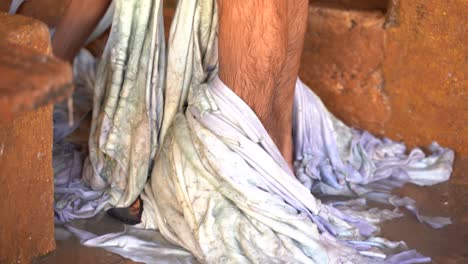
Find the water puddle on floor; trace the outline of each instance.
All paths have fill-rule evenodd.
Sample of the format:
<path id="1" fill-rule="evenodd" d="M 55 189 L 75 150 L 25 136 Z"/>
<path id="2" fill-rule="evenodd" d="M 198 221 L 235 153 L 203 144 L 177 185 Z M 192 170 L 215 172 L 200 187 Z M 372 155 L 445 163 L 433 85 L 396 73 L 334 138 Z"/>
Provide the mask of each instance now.
<path id="1" fill-rule="evenodd" d="M 426 215 L 441 216 L 451 216 L 452 224 L 441 229 L 433 229 L 426 225 L 420 223 L 413 217 L 407 214 L 405 217 L 387 222 L 383 226 L 382 236 L 392 240 L 402 240 L 406 242 L 410 248 L 414 248 L 423 254 L 432 258 L 434 263 L 441 264 L 463 264 L 468 263 L 468 163 L 468 157 L 464 157 L 456 159 L 454 170 L 450 181 L 436 186 L 422 188 L 414 186 L 406 186 L 396 193 L 409 196 L 416 200 L 419 209 Z"/>
<path id="2" fill-rule="evenodd" d="M 427 256 L 431 257 L 436 264 L 463 264 L 468 263 L 468 220 L 468 157 L 457 159 L 452 177 L 449 182 L 426 188 L 409 185 L 396 192 L 400 195 L 409 196 L 416 200 L 418 207 L 423 214 L 435 216 L 447 216 L 451 217 L 453 224 L 441 229 L 432 229 L 428 225 L 419 223 L 413 215 L 407 214 L 402 218 L 386 222 L 382 227 L 382 236 L 395 241 L 405 241 L 411 249 L 415 249 Z M 78 240 L 72 236 L 62 232 L 60 228 L 56 230 L 57 241 L 57 250 L 36 260 L 34 264 L 60 264 L 64 263 L 77 264 L 99 263 L 104 264 L 130 264 L 134 262 L 99 248 L 90 248 L 81 246 Z M 116 232 L 121 228 L 121 223 L 104 215 L 99 224 L 93 227 L 96 233 Z"/>
<path id="3" fill-rule="evenodd" d="M 134 262 L 118 255 L 105 250 L 105 249 L 82 246 L 77 238 L 60 226 L 56 226 L 56 239 L 57 249 L 46 256 L 38 258 L 37 260 L 32 263 L 37 264 L 96 264 L 133 264 Z M 103 214 L 91 220 L 79 220 L 75 222 L 74 226 L 85 229 L 97 234 L 102 234 L 121 231 L 123 229 L 121 223 L 105 214 Z"/>

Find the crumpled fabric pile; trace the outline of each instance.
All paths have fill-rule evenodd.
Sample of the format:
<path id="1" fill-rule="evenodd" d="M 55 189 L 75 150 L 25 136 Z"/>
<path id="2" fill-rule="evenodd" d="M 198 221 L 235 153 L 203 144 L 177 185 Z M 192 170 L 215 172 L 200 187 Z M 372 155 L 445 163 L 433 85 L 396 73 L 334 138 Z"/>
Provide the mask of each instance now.
<path id="1" fill-rule="evenodd" d="M 144 205 L 141 224 L 118 233 L 97 236 L 68 224 L 64 225 L 87 246 L 103 247 L 136 261 L 158 263 L 168 256 L 159 254 L 165 244 L 154 234 L 159 233 L 177 249 L 171 257 L 182 263 L 196 261 L 187 254 L 204 263 L 427 263 L 431 259 L 409 249 L 403 242 L 394 242 L 378 237 L 379 223 L 402 216 L 399 206 L 408 209 L 421 221 L 437 229 L 450 223 L 449 218 L 422 216 L 411 198 L 393 196 L 391 191 L 409 182 L 423 186 L 436 184 L 450 179 L 454 152 L 434 144 L 430 146 L 431 155 L 427 156 L 418 148 L 407 153 L 404 144 L 377 138 L 368 133 L 352 129 L 330 114 L 318 97 L 301 81 L 297 79 L 294 101 L 293 134 L 295 151 L 294 173 L 290 169 L 254 112 L 217 77 L 217 8 L 215 0 L 179 0 L 167 47 L 165 43 L 161 0 L 115 0 L 111 33 L 107 45 L 95 71 L 79 66 L 94 60 L 84 51 L 75 60 L 76 82 L 92 86 L 93 95 L 91 135 L 89 141 L 89 155 L 86 159 L 71 146 L 58 139 L 54 147 L 56 198 L 55 210 L 57 223 L 68 223 L 75 219 L 91 218 L 107 208 L 129 206 L 140 195 Z M 368 208 L 367 201 L 374 201 L 395 206 L 395 210 Z M 330 197 L 324 204 L 317 195 Z"/>

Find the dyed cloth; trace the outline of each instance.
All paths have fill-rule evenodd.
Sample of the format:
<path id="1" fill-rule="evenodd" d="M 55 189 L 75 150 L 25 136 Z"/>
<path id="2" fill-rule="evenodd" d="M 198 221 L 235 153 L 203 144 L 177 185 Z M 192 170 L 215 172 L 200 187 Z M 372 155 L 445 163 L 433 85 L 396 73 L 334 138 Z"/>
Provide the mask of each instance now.
<path id="1" fill-rule="evenodd" d="M 450 177 L 454 155 L 452 151 L 432 144 L 433 155 L 427 157 L 418 148 L 407 154 L 404 145 L 387 139 L 378 139 L 367 133 L 353 130 L 330 114 L 316 95 L 298 79 L 294 100 L 294 120 L 295 170 L 293 174 L 254 112 L 217 77 L 217 9 L 215 0 L 179 0 L 171 31 L 166 55 L 163 27 L 162 0 L 116 1 L 110 38 L 97 68 L 93 102 L 93 120 L 89 146 L 89 157 L 85 163 L 82 178 L 72 169 L 70 173 L 56 174 L 56 218 L 58 222 L 67 222 L 77 218 L 88 218 L 111 206 L 128 206 L 141 194 L 144 206 L 142 224 L 136 227 L 140 232 L 157 230 L 171 243 L 188 251 L 201 263 L 419 263 L 431 260 L 413 251 L 408 251 L 404 242 L 392 242 L 378 237 L 380 222 L 402 216 L 400 212 L 366 207 L 366 201 L 371 200 L 409 209 L 422 221 L 434 227 L 441 227 L 451 222 L 448 218 L 420 216 L 412 199 L 393 196 L 390 190 L 409 182 L 420 185 L 430 185 L 445 181 Z M 100 237 L 69 227 L 86 245 L 103 247 L 138 261 L 158 263 L 158 253 L 151 255 L 145 245 L 157 248 L 159 244 L 127 231 Z M 70 167 L 65 163 L 80 158 L 70 151 L 67 157 L 57 149 L 55 166 Z M 346 201 L 332 200 L 325 205 L 312 194 L 351 197 Z M 187 260 L 186 251 L 179 251 L 181 259 Z"/>

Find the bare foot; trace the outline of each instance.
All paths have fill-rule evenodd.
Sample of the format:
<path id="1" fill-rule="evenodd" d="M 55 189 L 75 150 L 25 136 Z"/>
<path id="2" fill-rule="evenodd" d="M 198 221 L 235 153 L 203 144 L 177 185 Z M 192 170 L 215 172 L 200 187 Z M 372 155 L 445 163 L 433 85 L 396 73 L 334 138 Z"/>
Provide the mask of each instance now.
<path id="1" fill-rule="evenodd" d="M 130 207 L 124 208 L 112 208 L 106 211 L 112 217 L 117 219 L 126 224 L 131 225 L 135 225 L 141 223 L 141 217 L 143 209 L 143 203 L 140 197 L 138 197 L 138 198 Z"/>

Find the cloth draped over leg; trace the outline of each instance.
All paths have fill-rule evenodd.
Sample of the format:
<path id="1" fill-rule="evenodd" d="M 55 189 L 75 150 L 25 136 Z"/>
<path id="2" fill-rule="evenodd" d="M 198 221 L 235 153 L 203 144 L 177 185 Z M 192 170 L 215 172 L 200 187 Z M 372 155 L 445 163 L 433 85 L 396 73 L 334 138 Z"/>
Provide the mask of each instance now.
<path id="1" fill-rule="evenodd" d="M 254 112 L 217 77 L 217 9 L 215 0 L 179 0 L 169 39 L 167 57 L 163 31 L 162 0 L 116 1 L 111 33 L 102 58 L 97 68 L 93 102 L 93 120 L 89 144 L 90 152 L 80 184 L 95 196 L 87 200 L 80 196 L 62 195 L 56 202 L 56 212 L 62 222 L 82 217 L 90 217 L 100 210 L 113 206 L 128 206 L 141 194 L 144 206 L 140 228 L 159 231 L 168 241 L 189 251 L 201 262 L 214 263 L 418 263 L 430 260 L 414 251 L 408 251 L 404 242 L 393 242 L 377 237 L 380 222 L 401 216 L 400 212 L 366 207 L 367 199 L 409 208 L 421 220 L 438 228 L 450 222 L 445 218 L 432 218 L 420 215 L 411 199 L 392 196 L 389 191 L 408 182 L 423 185 L 439 183 L 449 178 L 454 155 L 452 151 L 433 144 L 434 154 L 427 158 L 419 148 L 406 155 L 404 145 L 387 139 L 378 139 L 367 133 L 353 130 L 331 115 L 312 91 L 298 79 L 294 101 L 295 178 L 291 176 L 286 163 Z M 322 203 L 312 193 L 350 196 L 351 200 Z M 138 261 L 138 254 L 124 249 L 131 244 L 116 242 L 111 250 Z M 97 246 L 105 240 L 75 231 L 88 246 Z M 61 185 L 63 190 L 77 191 L 77 186 Z M 114 242 L 119 240 L 119 234 L 110 235 Z M 127 233 L 122 233 L 122 239 L 126 241 Z M 122 250 L 116 250 L 115 245 L 121 245 Z"/>
<path id="2" fill-rule="evenodd" d="M 89 142 L 89 158 L 85 164 L 83 179 L 95 190 L 106 190 L 110 197 L 109 203 L 113 206 L 125 207 L 131 205 L 141 192 L 146 182 L 149 170 L 157 150 L 158 142 L 158 133 L 162 118 L 163 92 L 165 61 L 165 49 L 161 1 L 142 0 L 140 1 L 116 1 L 114 20 L 112 24 L 112 31 L 97 70 L 97 78 L 94 88 L 93 120 Z"/>

